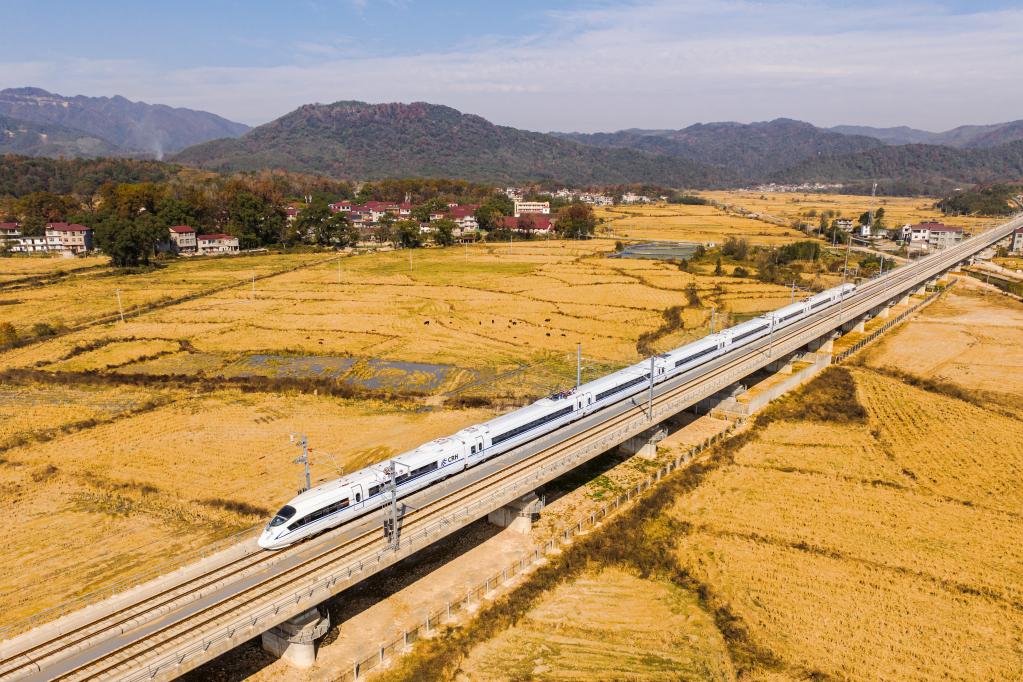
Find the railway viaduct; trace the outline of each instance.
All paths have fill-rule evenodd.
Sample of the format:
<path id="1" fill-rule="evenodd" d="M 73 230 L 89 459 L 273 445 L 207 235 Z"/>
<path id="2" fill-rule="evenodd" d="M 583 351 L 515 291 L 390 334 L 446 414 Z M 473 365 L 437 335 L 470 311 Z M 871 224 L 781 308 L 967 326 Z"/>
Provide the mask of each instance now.
<path id="1" fill-rule="evenodd" d="M 595 414 L 403 500 L 396 537 L 386 537 L 382 531 L 386 509 L 277 553 L 259 551 L 253 537 L 203 562 L 190 565 L 0 643 L 0 680 L 56 680 L 114 679 L 135 681 L 172 679 L 250 639 L 273 629 L 270 641 L 293 655 L 311 655 L 311 641 L 324 629 L 311 612 L 316 605 L 445 536 L 517 500 L 551 480 L 739 382 L 751 374 L 796 352 L 822 348 L 841 332 L 855 329 L 874 316 L 885 316 L 890 306 L 923 290 L 1023 225 L 1023 215 L 952 247 L 863 283 L 852 297 L 766 339 L 741 348 L 656 387 L 650 398 L 646 393 Z"/>

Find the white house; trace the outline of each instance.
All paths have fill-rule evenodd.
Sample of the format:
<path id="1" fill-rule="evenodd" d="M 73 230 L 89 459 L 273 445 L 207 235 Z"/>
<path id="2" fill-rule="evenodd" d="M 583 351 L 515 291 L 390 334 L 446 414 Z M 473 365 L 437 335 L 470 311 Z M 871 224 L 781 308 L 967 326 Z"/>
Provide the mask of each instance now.
<path id="1" fill-rule="evenodd" d="M 949 247 L 961 242 L 964 237 L 963 227 L 945 225 L 941 223 L 931 221 L 912 225 L 905 225 L 901 228 L 900 235 L 902 241 L 908 243 L 911 248 L 940 249 Z"/>
<path id="2" fill-rule="evenodd" d="M 46 238 L 48 250 L 56 252 L 68 252 L 74 254 L 84 253 L 93 250 L 93 232 L 92 228 L 77 224 L 59 223 L 49 223 L 46 227 Z"/>
<path id="3" fill-rule="evenodd" d="M 1023 227 L 1019 227 L 1011 234 L 1010 248 L 1009 250 L 1016 253 L 1023 253 Z"/>
<path id="4" fill-rule="evenodd" d="M 239 250 L 239 242 L 237 238 L 230 235 L 217 233 L 217 234 L 198 235 L 197 240 L 197 251 L 199 255 L 210 255 L 230 253 L 237 253 Z"/>
<path id="5" fill-rule="evenodd" d="M 169 227 L 169 234 L 171 249 L 177 253 L 188 254 L 195 254 L 197 251 L 197 244 L 196 231 L 191 227 L 184 225 Z"/>
<path id="6" fill-rule="evenodd" d="M 520 217 L 524 214 L 550 215 L 550 202 L 538 202 L 520 201 L 516 200 L 514 203 L 514 217 Z"/>

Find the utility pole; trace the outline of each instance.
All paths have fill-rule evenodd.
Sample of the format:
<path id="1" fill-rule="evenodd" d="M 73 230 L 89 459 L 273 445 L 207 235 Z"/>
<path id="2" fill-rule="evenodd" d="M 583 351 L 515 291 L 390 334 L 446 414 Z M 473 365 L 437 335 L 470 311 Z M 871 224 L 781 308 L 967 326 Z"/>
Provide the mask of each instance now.
<path id="1" fill-rule="evenodd" d="M 337 282 L 339 286 L 341 283 L 341 257 L 340 253 L 338 257 L 337 268 Z"/>
<path id="2" fill-rule="evenodd" d="M 791 303 L 794 303 L 795 299 L 795 295 L 796 287 L 795 281 L 794 279 L 792 283 L 791 294 Z"/>
<path id="3" fill-rule="evenodd" d="M 578 389 L 581 385 L 581 343 L 577 343 L 577 381 L 576 388 Z"/>
<path id="4" fill-rule="evenodd" d="M 254 299 L 256 295 L 255 286 L 255 274 L 253 271 L 251 274 L 251 285 L 252 295 L 253 299 Z"/>
<path id="5" fill-rule="evenodd" d="M 651 356 L 650 363 L 650 376 L 649 389 L 648 412 L 648 420 L 652 421 L 652 407 L 654 391 L 655 356 Z"/>
<path id="6" fill-rule="evenodd" d="M 714 334 L 715 330 L 716 318 L 716 306 L 712 306 L 712 311 L 710 323 L 710 334 Z"/>
<path id="7" fill-rule="evenodd" d="M 116 289 L 116 294 L 119 311 L 120 321 L 124 324 L 124 316 L 122 303 L 120 289 Z"/>
<path id="8" fill-rule="evenodd" d="M 397 551 L 400 545 L 397 530 L 398 511 L 397 510 L 397 499 L 396 462 L 392 459 L 388 468 L 389 478 L 389 485 L 390 499 L 388 513 L 388 517 L 385 521 L 385 534 L 388 538 L 393 549 Z"/>
<path id="9" fill-rule="evenodd" d="M 412 248 L 408 247 L 409 259 L 409 263 L 410 275 L 413 271 L 412 250 Z"/>
<path id="10" fill-rule="evenodd" d="M 294 442 L 297 434 L 291 433 L 290 438 L 291 442 L 302 448 L 302 455 L 295 459 L 293 463 L 304 465 L 305 487 L 302 492 L 311 489 L 311 478 L 309 454 L 307 436 L 301 435 L 297 443 Z"/>

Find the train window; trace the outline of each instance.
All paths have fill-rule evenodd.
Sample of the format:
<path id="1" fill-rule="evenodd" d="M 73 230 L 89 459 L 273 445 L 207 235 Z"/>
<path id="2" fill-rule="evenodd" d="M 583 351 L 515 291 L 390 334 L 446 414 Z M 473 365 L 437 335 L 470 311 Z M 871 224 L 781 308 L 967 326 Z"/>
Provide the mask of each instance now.
<path id="1" fill-rule="evenodd" d="M 368 497 L 371 497 L 375 495 L 380 491 L 381 487 L 380 485 L 376 485 L 371 487 L 368 489 Z"/>
<path id="2" fill-rule="evenodd" d="M 685 358 L 676 361 L 675 368 L 706 355 L 718 351 L 717 345 L 712 347 L 705 349 Z"/>
<path id="3" fill-rule="evenodd" d="M 602 400 L 602 399 L 626 389 L 646 381 L 650 378 L 649 374 L 643 375 L 645 376 L 634 378 L 634 379 L 608 390 L 602 392 L 597 395 L 597 400 Z"/>
<path id="4" fill-rule="evenodd" d="M 509 431 L 492 438 L 492 444 L 497 444 L 527 431 L 571 413 L 574 409 L 572 405 L 545 416 L 527 423 Z"/>
<path id="5" fill-rule="evenodd" d="M 281 525 L 291 519 L 296 513 L 296 509 L 288 505 L 286 505 L 280 509 L 270 523 L 270 527 L 276 527 Z"/>
<path id="6" fill-rule="evenodd" d="M 355 495 L 355 500 L 356 502 L 360 502 L 361 500 L 361 493 L 358 493 L 358 491 Z"/>
<path id="7" fill-rule="evenodd" d="M 476 454 L 477 450 L 476 446 L 474 445 L 472 446 L 471 447 L 471 454 Z"/>
<path id="8" fill-rule="evenodd" d="M 737 342 L 750 336 L 757 333 L 767 329 L 769 325 L 764 325 L 744 333 L 734 338 L 732 342 Z"/>
<path id="9" fill-rule="evenodd" d="M 413 477 L 416 477 L 433 471 L 437 469 L 439 464 L 435 461 L 428 464 L 413 470 L 411 473 Z"/>

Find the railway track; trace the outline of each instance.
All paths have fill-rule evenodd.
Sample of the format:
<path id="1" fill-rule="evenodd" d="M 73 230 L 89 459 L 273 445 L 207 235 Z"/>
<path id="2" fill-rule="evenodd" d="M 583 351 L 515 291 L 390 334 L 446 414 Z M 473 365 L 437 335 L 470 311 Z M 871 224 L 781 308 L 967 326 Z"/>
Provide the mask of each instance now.
<path id="1" fill-rule="evenodd" d="M 349 578 L 361 576 L 386 543 L 381 530 L 381 510 L 308 541 L 272 554 L 257 550 L 210 569 L 93 620 L 27 646 L 0 659 L 0 681 L 31 678 L 68 680 L 114 678 L 138 669 L 139 661 L 165 656 L 175 650 L 181 650 L 232 614 L 253 613 L 292 594 L 301 594 L 317 581 L 323 572 L 345 561 L 349 562 Z M 651 411 L 661 409 L 704 386 L 727 382 L 751 364 L 751 359 L 767 350 L 806 343 L 808 337 L 821 337 L 864 312 L 900 295 L 905 286 L 925 281 L 983 248 L 979 244 L 996 241 L 1023 221 L 1019 218 L 986 234 L 860 286 L 853 298 L 836 310 L 829 309 L 807 319 L 806 323 L 719 359 L 692 377 L 690 372 L 668 382 L 654 398 Z M 594 418 L 593 427 L 559 439 L 555 433 L 541 440 L 543 448 L 518 460 L 504 462 L 508 454 L 470 470 L 493 468 L 487 473 L 402 514 L 399 537 L 411 537 L 443 523 L 463 506 L 466 510 L 503 490 L 529 483 L 546 471 L 547 480 L 598 454 L 595 450 L 646 414 L 647 404 L 633 404 L 599 422 Z M 407 499 L 410 504 L 429 496 L 429 489 Z M 87 651 L 76 663 L 66 663 L 73 654 Z M 129 634 L 132 638 L 121 644 L 116 638 Z M 351 566 L 360 567 L 353 575 Z"/>

